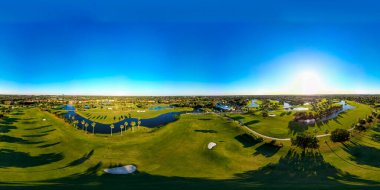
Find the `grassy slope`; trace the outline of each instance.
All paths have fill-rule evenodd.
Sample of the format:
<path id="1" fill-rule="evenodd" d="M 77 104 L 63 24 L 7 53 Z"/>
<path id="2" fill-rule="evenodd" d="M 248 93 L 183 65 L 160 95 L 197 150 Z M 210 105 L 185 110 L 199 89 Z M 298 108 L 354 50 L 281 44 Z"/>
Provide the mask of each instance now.
<path id="1" fill-rule="evenodd" d="M 351 105 L 355 106 L 356 108 L 345 112 L 340 114 L 337 118 L 329 121 L 322 124 L 317 124 L 313 126 L 298 125 L 290 121 L 293 119 L 293 114 L 289 115 L 285 115 L 281 116 L 282 111 L 275 111 L 270 114 L 276 114 L 276 117 L 271 117 L 263 118 L 260 112 L 256 113 L 255 115 L 247 114 L 231 114 L 230 116 L 235 119 L 242 121 L 246 125 L 251 128 L 258 132 L 269 136 L 281 138 L 290 137 L 302 132 L 308 131 L 311 132 L 317 131 L 317 134 L 324 134 L 326 130 L 329 130 L 330 132 L 336 128 L 351 128 L 352 124 L 356 123 L 358 120 L 358 118 L 363 118 L 367 115 L 371 113 L 372 109 L 368 106 L 361 104 L 353 102 L 347 102 Z"/>
<path id="2" fill-rule="evenodd" d="M 157 110 L 151 110 L 145 109 L 145 112 L 137 112 L 137 110 L 124 111 L 118 110 L 96 109 L 82 110 L 78 110 L 75 112 L 84 117 L 100 123 L 111 124 L 109 123 L 114 123 L 120 121 L 119 117 L 121 116 L 125 117 L 126 116 L 130 116 L 127 114 L 131 114 L 131 117 L 136 118 L 141 118 L 141 119 L 157 117 L 158 116 L 165 113 L 172 112 L 190 111 L 193 109 L 191 108 L 169 108 L 171 109 Z M 116 117 L 116 119 L 113 118 Z"/>
<path id="3" fill-rule="evenodd" d="M 40 189 L 54 185 L 55 189 L 80 188 L 96 188 L 103 189 L 107 187 L 115 188 L 150 189 L 240 189 L 254 187 L 281 188 L 294 187 L 313 188 L 317 185 L 328 188 L 339 188 L 346 189 L 356 187 L 346 185 L 339 182 L 366 185 L 379 185 L 380 179 L 378 161 L 380 157 L 379 143 L 370 139 L 375 134 L 379 134 L 380 129 L 372 130 L 362 135 L 357 135 L 353 141 L 360 144 L 349 143 L 345 146 L 340 144 L 321 144 L 321 148 L 316 152 L 304 154 L 292 150 L 287 144 L 279 150 L 267 144 L 243 140 L 237 136 L 242 133 L 235 124 L 221 119 L 212 115 L 183 115 L 179 121 L 170 124 L 151 133 L 144 128 L 134 132 L 127 132 L 124 136 L 87 135 L 80 131 L 73 128 L 50 114 L 33 109 L 12 113 L 11 118 L 1 121 L 0 188 L 23 188 L 26 184 L 30 188 Z M 110 165 L 136 163 L 140 173 L 128 176 L 122 176 L 102 175 L 101 169 Z M 218 144 L 213 150 L 209 150 L 205 147 L 211 140 Z M 360 146 L 367 146 L 362 150 L 356 147 Z M 47 117 L 47 122 L 41 119 Z"/>

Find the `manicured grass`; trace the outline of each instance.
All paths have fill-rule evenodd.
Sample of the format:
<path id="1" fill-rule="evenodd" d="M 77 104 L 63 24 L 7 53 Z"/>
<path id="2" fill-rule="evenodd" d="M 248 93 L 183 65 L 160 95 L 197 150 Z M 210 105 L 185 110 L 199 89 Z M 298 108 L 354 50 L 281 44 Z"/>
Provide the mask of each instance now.
<path id="1" fill-rule="evenodd" d="M 165 113 L 172 112 L 191 111 L 194 109 L 190 108 L 171 108 L 160 110 L 158 110 L 140 109 L 146 112 L 139 112 L 136 110 L 130 110 L 126 111 L 120 110 L 115 110 L 101 109 L 95 108 L 97 109 L 90 109 L 76 110 L 76 113 L 84 117 L 96 122 L 108 124 L 114 123 L 124 119 L 125 117 L 129 117 L 129 113 L 132 118 L 139 118 L 141 119 L 157 117 L 158 116 Z"/>
<path id="2" fill-rule="evenodd" d="M 260 112 L 256 112 L 255 114 L 229 114 L 230 117 L 234 119 L 242 122 L 249 127 L 258 132 L 266 135 L 274 137 L 281 138 L 291 137 L 297 134 L 305 132 L 309 132 L 319 134 L 324 134 L 327 130 L 330 132 L 337 128 L 344 128 L 348 129 L 352 127 L 352 124 L 355 124 L 359 118 L 364 118 L 368 115 L 371 114 L 372 110 L 368 105 L 361 104 L 354 102 L 346 102 L 355 107 L 355 109 L 346 111 L 347 112 L 342 113 L 336 118 L 322 123 L 318 123 L 314 125 L 303 125 L 292 121 L 294 112 L 293 110 L 290 114 L 279 110 L 269 113 L 277 115 L 274 117 L 268 117 L 264 118 Z"/>
<path id="3" fill-rule="evenodd" d="M 282 189 L 307 188 L 312 189 L 357 189 L 380 188 L 379 166 L 376 160 L 380 159 L 380 143 L 373 140 L 372 136 L 380 133 L 380 128 L 374 128 L 363 134 L 356 134 L 351 143 L 341 144 L 325 143 L 321 138 L 321 147 L 316 151 L 308 151 L 304 153 L 290 146 L 288 142 L 284 142 L 282 148 L 273 146 L 267 142 L 259 142 L 248 138 L 235 122 L 228 121 L 214 114 L 186 114 L 181 116 L 179 120 L 161 128 L 152 130 L 141 127 L 138 131 L 127 132 L 122 136 L 114 134 L 115 136 L 86 134 L 82 131 L 75 129 L 52 114 L 34 109 L 24 109 L 13 112 L 8 118 L 0 119 L 1 138 L 0 165 L 0 188 L 9 189 L 159 189 L 251 189 L 255 187 L 271 189 L 275 188 Z M 136 164 L 138 168 L 138 174 L 117 176 L 103 174 L 102 169 L 112 165 Z M 217 146 L 211 150 L 207 150 L 207 144 L 211 141 L 216 142 Z"/>

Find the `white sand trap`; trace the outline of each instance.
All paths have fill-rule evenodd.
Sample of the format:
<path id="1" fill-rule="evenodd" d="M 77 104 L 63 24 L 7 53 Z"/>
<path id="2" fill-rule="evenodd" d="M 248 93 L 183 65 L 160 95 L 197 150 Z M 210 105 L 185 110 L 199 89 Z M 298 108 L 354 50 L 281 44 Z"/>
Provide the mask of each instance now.
<path id="1" fill-rule="evenodd" d="M 275 117 L 277 115 L 273 114 L 269 114 L 270 117 Z"/>
<path id="2" fill-rule="evenodd" d="M 211 141 L 208 145 L 208 149 L 211 149 L 216 146 L 216 143 L 212 142 Z"/>
<path id="3" fill-rule="evenodd" d="M 125 166 L 112 168 L 104 169 L 105 174 L 106 173 L 113 174 L 129 174 L 133 173 L 137 170 L 136 166 L 132 165 L 127 165 Z"/>
<path id="4" fill-rule="evenodd" d="M 42 121 L 46 121 L 45 117 L 44 119 L 43 117 Z"/>

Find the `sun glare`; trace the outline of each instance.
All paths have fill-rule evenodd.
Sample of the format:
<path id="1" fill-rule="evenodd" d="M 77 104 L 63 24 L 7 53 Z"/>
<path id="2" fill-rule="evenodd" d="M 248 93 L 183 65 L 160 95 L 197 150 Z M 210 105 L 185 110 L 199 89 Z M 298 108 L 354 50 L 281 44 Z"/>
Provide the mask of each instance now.
<path id="1" fill-rule="evenodd" d="M 309 70 L 299 71 L 296 75 L 293 87 L 293 93 L 298 94 L 320 94 L 324 92 L 324 83 L 321 76 L 317 71 Z"/>

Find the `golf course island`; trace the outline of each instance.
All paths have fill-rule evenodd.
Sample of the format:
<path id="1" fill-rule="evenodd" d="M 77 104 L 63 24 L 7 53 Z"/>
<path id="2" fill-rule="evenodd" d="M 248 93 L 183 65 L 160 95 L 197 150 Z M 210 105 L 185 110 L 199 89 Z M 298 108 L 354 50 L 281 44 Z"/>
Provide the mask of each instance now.
<path id="1" fill-rule="evenodd" d="M 304 96 L 222 97 L 203 97 L 201 102 L 197 98 L 179 97 L 168 100 L 164 97 L 96 97 L 66 96 L 62 97 L 52 96 L 41 99 L 34 96 L 4 97 L 1 105 L 0 134 L 1 149 L 0 156 L 0 188 L 9 189 L 66 189 L 70 188 L 81 189 L 129 188 L 138 189 L 246 189 L 254 188 L 289 189 L 296 187 L 313 189 L 310 183 L 322 189 L 376 189 L 380 187 L 380 127 L 379 122 L 380 112 L 372 100 L 380 101 L 378 96 L 365 99 L 354 96 L 336 96 L 321 97 Z"/>

